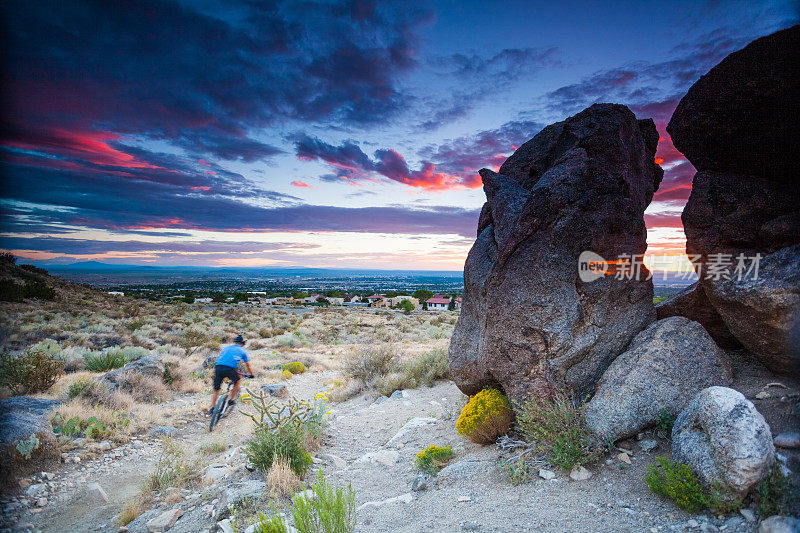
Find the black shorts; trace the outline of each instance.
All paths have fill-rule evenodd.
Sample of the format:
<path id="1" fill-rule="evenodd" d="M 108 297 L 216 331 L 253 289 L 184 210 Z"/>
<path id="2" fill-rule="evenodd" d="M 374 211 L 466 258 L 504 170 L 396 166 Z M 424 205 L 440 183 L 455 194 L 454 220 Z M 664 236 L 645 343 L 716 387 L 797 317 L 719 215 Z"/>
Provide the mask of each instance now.
<path id="1" fill-rule="evenodd" d="M 234 383 L 239 382 L 240 376 L 237 369 L 223 365 L 215 365 L 215 372 L 213 382 L 213 390 L 219 391 L 224 378 L 228 378 Z"/>

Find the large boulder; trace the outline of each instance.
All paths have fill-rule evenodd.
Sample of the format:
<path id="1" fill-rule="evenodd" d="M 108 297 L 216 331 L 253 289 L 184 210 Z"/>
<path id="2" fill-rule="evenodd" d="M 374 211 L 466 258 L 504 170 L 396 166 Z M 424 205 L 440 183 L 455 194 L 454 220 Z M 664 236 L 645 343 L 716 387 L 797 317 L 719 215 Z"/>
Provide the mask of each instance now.
<path id="1" fill-rule="evenodd" d="M 110 371 L 99 378 L 110 386 L 111 390 L 116 387 L 121 376 L 131 374 L 154 377 L 158 379 L 163 379 L 165 368 L 163 363 L 158 355 L 145 356 L 130 362 L 118 369 Z"/>
<path id="2" fill-rule="evenodd" d="M 722 490 L 723 496 L 729 499 L 742 498 L 768 475 L 775 460 L 775 452 L 770 427 L 752 403 L 739 392 L 729 388 L 714 386 L 701 390 L 678 417 L 672 430 L 672 451 L 674 460 L 692 467 L 704 485 Z"/>
<path id="3" fill-rule="evenodd" d="M 58 401 L 21 396 L 0 400 L 0 462 L 3 466 L 0 476 L 1 486 L 8 488 L 7 477 L 15 473 L 28 470 L 45 459 L 53 457 L 56 449 L 56 438 L 47 415 L 49 410 L 60 404 Z M 38 441 L 30 454 L 30 458 L 25 458 L 16 446 L 21 442 L 27 441 L 35 436 Z"/>
<path id="4" fill-rule="evenodd" d="M 658 320 L 676 316 L 682 316 L 701 324 L 718 345 L 723 348 L 734 349 L 741 348 L 741 344 L 731 333 L 721 316 L 709 301 L 703 288 L 694 283 L 659 303 L 655 307 Z"/>
<path id="5" fill-rule="evenodd" d="M 744 276 L 740 281 L 736 276 L 729 279 L 705 280 L 705 292 L 732 332 L 748 350 L 757 355 L 763 364 L 777 373 L 788 375 L 800 375 L 800 358 L 791 333 L 800 313 L 800 244 L 767 255 L 760 261 L 758 277 Z"/>
<path id="6" fill-rule="evenodd" d="M 643 215 L 664 172 L 653 162 L 658 136 L 652 120 L 638 120 L 626 106 L 597 103 L 573 117 L 548 127 L 524 144 L 501 166 L 499 173 L 481 169 L 487 201 L 480 216 L 478 237 L 465 263 L 462 310 L 452 338 L 449 353 L 453 380 L 468 395 L 487 385 L 501 385 L 512 399 L 523 400 L 531 394 L 547 394 L 555 384 L 565 385 L 577 392 L 591 392 L 608 365 L 625 349 L 633 337 L 655 319 L 652 283 L 644 266 L 629 276 L 604 276 L 583 282 L 578 275 L 578 257 L 586 250 L 612 260 L 623 254 L 643 254 L 647 245 Z"/>
<path id="7" fill-rule="evenodd" d="M 698 170 L 709 170 L 734 173 L 759 175 L 772 180 L 797 184 L 796 162 L 790 154 L 794 153 L 795 121 L 791 119 L 800 115 L 800 102 L 797 97 L 800 92 L 800 26 L 796 26 L 753 41 L 743 49 L 729 55 L 693 85 L 678 105 L 667 127 L 676 148 L 684 154 Z"/>
<path id="8" fill-rule="evenodd" d="M 681 150 L 698 170 L 693 181 L 692 192 L 682 215 L 687 242 L 685 251 L 695 262 L 699 277 L 698 299 L 702 305 L 704 295 L 733 337 L 773 371 L 790 374 L 800 371 L 798 360 L 791 356 L 790 330 L 800 303 L 795 265 L 800 261 L 800 199 L 792 139 L 794 123 L 790 118 L 799 114 L 800 102 L 794 96 L 800 88 L 800 25 L 754 41 L 743 49 L 730 55 L 697 82 L 680 102 L 667 128 L 676 147 Z M 714 316 L 711 332 L 723 345 L 727 343 Z M 749 270 L 754 263 L 760 263 L 758 270 Z"/>
<path id="9" fill-rule="evenodd" d="M 598 384 L 596 394 L 586 406 L 585 416 L 588 426 L 595 434 L 615 440 L 633 435 L 656 423 L 663 410 L 674 416 L 681 412 L 701 389 L 714 385 L 729 385 L 732 377 L 730 363 L 726 354 L 719 348 L 701 325 L 683 317 L 670 317 L 654 323 L 636 336 L 628 349 L 612 363 Z"/>

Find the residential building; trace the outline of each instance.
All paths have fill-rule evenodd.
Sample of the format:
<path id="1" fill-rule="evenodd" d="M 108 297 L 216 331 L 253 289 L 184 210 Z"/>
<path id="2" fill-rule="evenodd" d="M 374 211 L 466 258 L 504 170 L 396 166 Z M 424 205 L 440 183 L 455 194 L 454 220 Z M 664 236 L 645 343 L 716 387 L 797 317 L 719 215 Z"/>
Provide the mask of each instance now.
<path id="1" fill-rule="evenodd" d="M 427 306 L 428 310 L 436 311 L 447 310 L 449 307 L 450 302 L 450 298 L 442 295 L 435 295 L 426 301 Z"/>

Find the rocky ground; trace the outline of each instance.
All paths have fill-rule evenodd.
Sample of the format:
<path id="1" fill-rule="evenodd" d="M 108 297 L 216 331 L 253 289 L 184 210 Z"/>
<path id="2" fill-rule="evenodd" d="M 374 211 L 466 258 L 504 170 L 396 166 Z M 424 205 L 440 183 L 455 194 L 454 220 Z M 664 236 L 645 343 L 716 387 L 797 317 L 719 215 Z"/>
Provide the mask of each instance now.
<path id="1" fill-rule="evenodd" d="M 351 483 L 356 492 L 358 531 L 757 531 L 759 517 L 749 510 L 731 516 L 689 515 L 649 492 L 642 478 L 655 456 L 670 455 L 670 442 L 649 430 L 639 438 L 620 442 L 619 449 L 589 468 L 591 478 L 574 482 L 566 472 L 554 472 L 554 479 L 543 479 L 535 467 L 532 481 L 514 486 L 500 462 L 521 451 L 473 444 L 456 434 L 455 421 L 466 398 L 451 382 L 440 382 L 434 386 L 402 391 L 389 398 L 363 394 L 334 406 L 322 448 L 315 453 L 315 465 L 305 478 L 309 484 L 319 467 L 337 484 Z M 8 530 L 61 531 L 126 531 L 116 523 L 122 507 L 138 495 L 143 482 L 155 467 L 164 435 L 170 435 L 197 461 L 204 479 L 198 485 L 157 494 L 146 511 L 126 527 L 129 532 L 147 532 L 150 521 L 173 509 L 179 517 L 169 532 L 215 531 L 231 503 L 251 495 L 260 509 L 268 509 L 267 487 L 262 473 L 248 471 L 241 447 L 252 434 L 252 421 L 237 411 L 223 420 L 213 434 L 207 431 L 207 420 L 199 412 L 208 400 L 204 393 L 183 395 L 162 406 L 170 425 L 155 428 L 125 444 L 75 441 L 75 449 L 62 454 L 62 463 L 49 471 L 19 480 L 19 493 L 2 501 L 3 518 Z M 770 385 L 769 374 L 753 364 L 739 369 L 736 388 L 743 391 L 764 413 L 776 434 L 796 423 L 799 382 L 786 380 Z M 458 454 L 435 478 L 426 479 L 412 466 L 416 453 L 431 444 L 452 445 Z M 297 376 L 287 383 L 291 396 L 309 400 L 340 375 L 334 370 L 321 370 Z M 198 453 L 203 445 L 223 441 L 226 449 L 210 455 Z M 781 449 L 796 470 L 799 452 Z M 249 524 L 238 523 L 240 532 Z M 263 384 L 255 379 L 252 388 Z M 287 511 L 287 502 L 278 502 Z"/>

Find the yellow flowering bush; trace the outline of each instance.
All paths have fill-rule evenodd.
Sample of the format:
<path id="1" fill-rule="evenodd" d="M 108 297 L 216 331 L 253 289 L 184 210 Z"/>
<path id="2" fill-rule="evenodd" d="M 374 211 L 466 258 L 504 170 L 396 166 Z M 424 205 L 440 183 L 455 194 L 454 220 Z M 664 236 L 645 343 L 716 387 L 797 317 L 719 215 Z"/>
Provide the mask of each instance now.
<path id="1" fill-rule="evenodd" d="M 292 378 L 293 377 L 293 373 L 292 372 L 288 370 L 284 370 L 281 375 L 281 379 L 284 380 L 288 380 Z"/>
<path id="2" fill-rule="evenodd" d="M 282 366 L 282 370 L 291 372 L 293 374 L 300 374 L 305 373 L 307 369 L 306 369 L 305 365 L 301 362 L 290 362 Z"/>
<path id="3" fill-rule="evenodd" d="M 694 512 L 706 506 L 707 502 L 702 488 L 695 474 L 688 465 L 674 462 L 664 457 L 656 457 L 657 465 L 649 465 L 645 480 L 651 491 L 674 501 L 677 506 L 689 512 Z"/>
<path id="4" fill-rule="evenodd" d="M 455 454 L 450 445 L 439 447 L 435 445 L 431 445 L 426 448 L 417 454 L 415 460 L 415 466 L 419 469 L 429 474 L 433 475 L 443 468 L 447 463 Z"/>
<path id="5" fill-rule="evenodd" d="M 456 425 L 457 432 L 475 443 L 484 444 L 493 442 L 499 437 L 509 431 L 513 418 L 513 413 L 508 398 L 497 389 L 486 388 L 472 396 L 461 412 Z"/>

